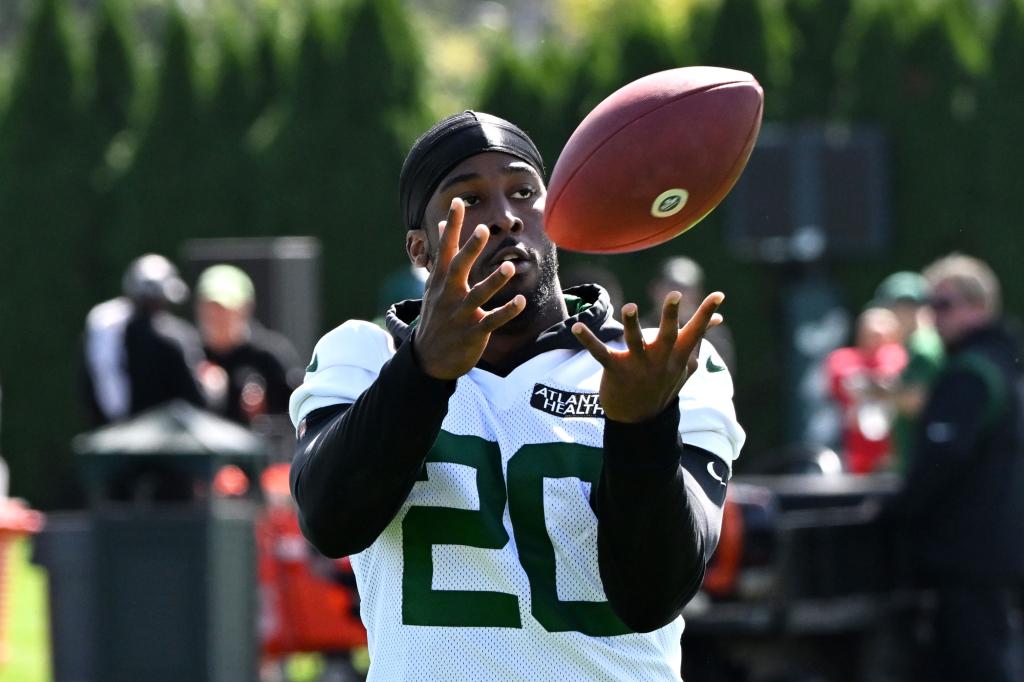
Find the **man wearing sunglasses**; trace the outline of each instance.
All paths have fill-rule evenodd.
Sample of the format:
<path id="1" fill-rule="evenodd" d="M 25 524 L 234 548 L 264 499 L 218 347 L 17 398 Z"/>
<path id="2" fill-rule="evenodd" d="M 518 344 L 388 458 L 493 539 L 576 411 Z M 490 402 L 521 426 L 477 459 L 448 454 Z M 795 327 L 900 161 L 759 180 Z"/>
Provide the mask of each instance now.
<path id="1" fill-rule="evenodd" d="M 914 435 L 906 486 L 899 506 L 906 520 L 918 581 L 936 597 L 929 618 L 931 640 L 927 655 L 928 675 L 917 679 L 1006 681 L 1022 679 L 1019 613 L 1019 588 L 1024 571 L 1024 412 L 1021 402 L 1021 347 L 1001 318 L 999 281 L 985 262 L 955 253 L 931 264 L 924 273 L 931 287 L 936 328 L 948 353 L 947 363 L 934 383 Z"/>

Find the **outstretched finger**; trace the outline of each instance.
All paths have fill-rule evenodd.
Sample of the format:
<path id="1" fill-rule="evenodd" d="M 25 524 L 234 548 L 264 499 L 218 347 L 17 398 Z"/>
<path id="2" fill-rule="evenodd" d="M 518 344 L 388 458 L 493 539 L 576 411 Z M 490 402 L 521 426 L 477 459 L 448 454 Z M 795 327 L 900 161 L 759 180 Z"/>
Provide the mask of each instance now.
<path id="1" fill-rule="evenodd" d="M 446 220 L 439 223 L 439 238 L 438 261 L 434 268 L 443 272 L 447 271 L 452 260 L 458 252 L 459 240 L 465 213 L 465 206 L 463 200 L 455 197 L 452 201 Z"/>
<path id="2" fill-rule="evenodd" d="M 638 309 L 635 303 L 628 303 L 622 307 L 622 315 L 624 330 L 624 336 L 627 347 L 631 353 L 642 353 L 644 350 L 644 343 L 643 336 L 638 317 Z"/>
<path id="3" fill-rule="evenodd" d="M 474 309 L 480 307 L 493 297 L 496 293 L 508 283 L 515 274 L 515 266 L 505 261 L 496 270 L 483 280 L 471 288 L 470 292 L 465 300 L 466 304 Z"/>
<path id="4" fill-rule="evenodd" d="M 663 347 L 672 348 L 678 335 L 679 327 L 679 306 L 682 296 L 680 292 L 676 291 L 672 291 L 666 297 L 663 307 L 658 335 L 658 342 Z"/>
<path id="5" fill-rule="evenodd" d="M 606 368 L 608 367 L 612 359 L 611 353 L 607 346 L 587 327 L 582 323 L 578 322 L 573 325 L 571 330 L 581 344 L 599 364 Z"/>
<path id="6" fill-rule="evenodd" d="M 510 301 L 492 311 L 488 312 L 479 322 L 479 326 L 485 333 L 490 333 L 496 330 L 520 314 L 526 308 L 526 298 L 522 295 L 517 295 Z"/>
<path id="7" fill-rule="evenodd" d="M 467 286 L 470 271 L 476 260 L 483 251 L 489 238 L 489 231 L 484 225 L 478 225 L 473 231 L 467 241 L 458 251 L 450 263 L 448 272 L 450 278 Z"/>
<path id="8" fill-rule="evenodd" d="M 705 331 L 709 328 L 718 308 L 724 299 L 724 294 L 720 292 L 714 292 L 706 297 L 696 311 L 681 329 L 675 345 L 675 350 L 688 356 L 699 343 Z"/>
<path id="9" fill-rule="evenodd" d="M 707 330 L 712 318 L 718 310 L 718 306 L 720 306 L 725 299 L 725 294 L 719 291 L 717 291 L 705 297 L 705 300 L 701 301 L 699 306 L 680 331 L 680 339 L 700 336 Z"/>

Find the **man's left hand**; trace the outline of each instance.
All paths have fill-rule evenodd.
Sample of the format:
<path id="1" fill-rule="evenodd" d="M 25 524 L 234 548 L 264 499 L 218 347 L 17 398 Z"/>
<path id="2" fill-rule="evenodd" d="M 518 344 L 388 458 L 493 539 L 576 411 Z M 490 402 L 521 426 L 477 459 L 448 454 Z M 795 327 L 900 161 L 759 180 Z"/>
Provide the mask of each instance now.
<path id="1" fill-rule="evenodd" d="M 657 336 L 649 343 L 644 340 L 636 304 L 630 303 L 623 306 L 622 313 L 626 350 L 614 350 L 604 344 L 583 323 L 576 323 L 571 330 L 580 342 L 604 369 L 600 387 L 600 399 L 607 419 L 634 424 L 652 418 L 665 409 L 677 396 L 687 379 L 696 369 L 700 343 L 706 330 L 722 322 L 722 316 L 715 312 L 725 297 L 720 291 L 709 294 L 686 324 L 680 330 L 678 323 L 680 292 L 674 291 L 666 295 Z"/>

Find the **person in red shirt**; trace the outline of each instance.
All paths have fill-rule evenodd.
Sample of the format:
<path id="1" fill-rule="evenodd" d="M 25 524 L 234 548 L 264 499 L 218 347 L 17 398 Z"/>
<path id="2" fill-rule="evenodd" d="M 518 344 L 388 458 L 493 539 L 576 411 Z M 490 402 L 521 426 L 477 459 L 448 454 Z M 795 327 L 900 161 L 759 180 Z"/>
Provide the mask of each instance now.
<path id="1" fill-rule="evenodd" d="M 907 361 L 907 353 L 900 343 L 898 320 L 891 311 L 881 308 L 868 308 L 858 317 L 855 345 L 834 350 L 826 359 L 826 371 L 831 395 L 842 411 L 843 445 L 847 469 L 854 473 L 868 473 L 880 469 L 887 463 L 891 450 L 891 431 L 895 413 L 886 388 L 898 378 Z"/>

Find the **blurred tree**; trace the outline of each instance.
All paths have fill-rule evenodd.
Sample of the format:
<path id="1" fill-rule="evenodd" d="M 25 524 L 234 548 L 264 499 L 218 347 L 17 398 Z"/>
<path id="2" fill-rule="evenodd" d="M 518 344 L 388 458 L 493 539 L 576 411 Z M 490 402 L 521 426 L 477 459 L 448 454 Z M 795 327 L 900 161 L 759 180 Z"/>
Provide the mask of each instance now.
<path id="1" fill-rule="evenodd" d="M 199 228 L 196 221 L 208 199 L 217 195 L 217 188 L 203 183 L 202 151 L 208 139 L 204 126 L 202 106 L 197 96 L 193 42 L 186 18 L 180 11 L 172 10 L 166 21 L 161 64 L 151 116 L 142 124 L 132 165 L 114 187 L 116 209 L 114 232 L 107 244 L 110 266 L 119 271 L 134 257 L 146 251 L 162 252 L 173 260 L 181 240 Z"/>
<path id="2" fill-rule="evenodd" d="M 257 201 L 261 232 L 269 234 L 293 234 L 307 232 L 319 235 L 325 230 L 324 217 L 328 212 L 327 204 L 333 196 L 333 188 L 327 178 L 336 160 L 336 148 L 327 137 L 332 127 L 340 125 L 344 115 L 332 87 L 334 63 L 330 53 L 336 46 L 330 43 L 319 14 L 312 12 L 308 18 L 299 46 L 297 60 L 287 91 L 280 104 L 281 110 L 276 118 L 265 120 L 258 140 L 257 157 L 260 189 Z"/>
<path id="3" fill-rule="evenodd" d="M 909 47 L 910 70 L 906 87 L 912 106 L 908 119 L 914 119 L 913 127 L 908 124 L 907 132 L 916 131 L 919 136 L 919 159 L 936 154 L 926 170 L 937 171 L 934 183 L 923 182 L 919 194 L 920 208 L 937 205 L 933 200 L 937 188 L 967 188 L 973 185 L 972 179 L 976 176 L 976 167 L 971 166 L 976 144 L 971 139 L 976 124 L 978 76 L 956 43 L 948 22 L 951 15 L 940 11 L 928 17 L 921 31 L 916 34 Z M 945 224 L 951 230 L 960 230 L 971 217 L 974 207 L 965 204 L 954 212 L 943 211 L 941 219 L 937 211 L 934 218 L 939 225 Z M 934 146 L 940 140 L 944 152 L 934 153 Z M 932 222 L 926 214 L 921 214 L 927 224 Z"/>
<path id="4" fill-rule="evenodd" d="M 339 61 L 339 74 L 341 78 L 338 89 L 344 95 L 351 122 L 356 125 L 364 123 L 388 137 L 400 136 L 399 145 L 404 153 L 405 142 L 410 142 L 431 119 L 424 110 L 423 79 L 423 60 L 419 41 L 400 0 L 357 0 L 346 16 L 345 33 Z M 362 132 L 349 128 L 346 132 L 354 142 L 365 139 Z"/>
<path id="5" fill-rule="evenodd" d="M 220 42 L 222 51 L 219 76 L 209 104 L 202 112 L 204 144 L 200 152 L 202 165 L 197 170 L 202 187 L 215 189 L 214 193 L 208 194 L 195 223 L 190 226 L 195 236 L 228 236 L 256 233 L 253 207 L 256 189 L 253 181 L 257 171 L 255 159 L 246 142 L 249 130 L 261 112 L 255 70 L 237 36 L 225 36 Z"/>
<path id="6" fill-rule="evenodd" d="M 563 109 L 568 131 L 572 131 L 595 106 L 615 89 L 615 85 L 620 78 L 619 53 L 616 48 L 614 32 L 596 33 L 590 41 L 574 52 L 575 58 L 567 70 L 562 83 L 555 86 L 564 90 Z"/>
<path id="7" fill-rule="evenodd" d="M 254 64 L 236 30 L 231 30 L 233 23 L 225 23 L 220 25 L 221 36 L 218 42 L 220 47 L 220 57 L 219 72 L 207 113 L 212 122 L 223 132 L 240 139 L 251 124 L 262 112 L 264 95 L 257 95 L 257 66 L 262 67 L 262 64 Z"/>
<path id="8" fill-rule="evenodd" d="M 98 25 L 95 41 L 95 90 L 94 103 L 100 139 L 108 142 L 118 133 L 126 129 L 132 117 L 136 83 L 131 43 L 127 31 L 129 22 L 123 0 L 104 0 L 98 11 Z"/>
<path id="9" fill-rule="evenodd" d="M 489 69 L 485 77 L 479 100 L 479 109 L 514 122 L 527 132 L 538 146 L 549 174 L 562 147 L 574 128 L 574 124 L 565 120 L 561 110 L 565 100 L 563 87 L 567 82 L 565 57 L 556 43 L 547 40 L 536 56 L 526 56 L 503 43 L 491 56 Z"/>
<path id="10" fill-rule="evenodd" d="M 14 494 L 27 495 L 34 504 L 45 507 L 67 497 L 74 480 L 68 443 L 80 424 L 76 402 L 79 362 L 77 342 L 89 301 L 90 282 L 84 276 L 85 264 L 97 241 L 94 219 L 95 194 L 89 178 L 99 153 L 90 113 L 76 93 L 77 74 L 66 30 L 65 3 L 58 0 L 42 0 L 24 35 L 10 105 L 0 125 L 0 225 L 3 231 L 0 265 L 0 367 L 4 393 L 3 455 L 10 462 Z"/>
<path id="11" fill-rule="evenodd" d="M 853 301 L 867 301 L 879 280 L 892 269 L 918 268 L 940 253 L 955 249 L 973 250 L 978 235 L 963 231 L 977 209 L 975 200 L 978 166 L 973 130 L 977 124 L 974 104 L 976 80 L 952 40 L 943 7 L 910 4 L 872 5 L 858 15 L 855 30 L 859 36 L 850 47 L 849 69 L 843 74 L 849 99 L 844 106 L 851 121 L 880 126 L 887 138 L 892 246 L 886 258 L 840 266 L 843 285 Z"/>
<path id="12" fill-rule="evenodd" d="M 937 237 L 942 236 L 943 249 L 969 248 L 977 233 L 964 233 L 964 227 L 971 224 L 976 207 L 969 199 L 950 202 L 936 201 L 936 197 L 952 193 L 965 197 L 975 196 L 978 155 L 973 135 L 976 111 L 976 82 L 958 53 L 942 14 L 936 13 L 927 16 L 923 25 L 908 45 L 907 68 L 904 74 L 899 139 L 894 141 L 902 153 L 898 162 L 907 165 L 900 174 L 904 182 L 896 215 L 899 227 L 914 228 L 903 230 L 901 243 L 908 249 L 914 248 L 917 234 L 925 226 Z M 941 153 L 936 153 L 936 145 L 941 146 Z"/>
<path id="13" fill-rule="evenodd" d="M 15 485 L 41 504 L 62 495 L 43 478 L 67 472 L 67 437 L 74 429 L 75 342 L 86 306 L 113 293 L 125 263 L 144 249 L 175 255 L 183 237 L 298 233 L 319 235 L 325 246 L 325 291 L 327 325 L 351 316 L 375 317 L 376 286 L 387 270 L 404 264 L 396 179 L 408 144 L 430 122 L 422 96 L 424 62 L 413 30 L 399 0 L 319 0 L 313 3 L 258 2 L 246 16 L 210 3 L 207 13 L 185 17 L 162 0 L 96 0 L 96 30 L 89 35 L 94 79 L 78 78 L 76 54 L 66 36 L 68 0 L 33 0 L 33 15 L 17 52 L 0 65 L 5 111 L 0 119 L 0 375 L 4 383 L 6 423 L 2 446 L 13 461 Z M 572 0 L 565 21 L 585 20 L 566 35 L 548 35 L 529 52 L 513 52 L 506 34 L 485 31 L 468 37 L 490 47 L 460 51 L 445 77 L 470 78 L 458 55 L 491 53 L 478 105 L 522 124 L 536 138 L 550 169 L 570 132 L 599 101 L 628 80 L 659 69 L 696 62 L 749 69 L 766 87 L 769 120 L 829 119 L 881 125 L 889 139 L 894 243 L 890 254 L 867 262 L 834 264 L 848 301 L 863 301 L 889 269 L 917 267 L 946 250 L 962 249 L 990 260 L 1002 275 L 1007 302 L 1022 305 L 1024 284 L 1009 276 L 1016 263 L 1016 199 L 1024 190 L 1016 165 L 1023 151 L 1024 99 L 1015 95 L 1024 77 L 1024 15 L 1021 0 L 979 4 L 969 0 L 886 2 L 879 0 L 629 0 L 594 3 Z M 780 443 L 778 409 L 764 407 L 762 387 L 779 380 L 763 357 L 781 354 L 768 345 L 746 354 L 744 339 L 762 339 L 772 327 L 774 272 L 760 265 L 738 263 L 722 251 L 721 208 L 691 233 L 659 248 L 605 261 L 622 275 L 630 299 L 643 301 L 646 277 L 664 257 L 683 251 L 706 264 L 710 286 L 728 291 L 727 314 L 739 345 L 738 405 L 754 451 Z M 154 83 L 149 81 L 147 36 L 165 27 Z M 193 45 L 192 20 L 209 40 L 199 60 Z M 21 23 L 21 10 L 0 2 L 0 13 Z M 996 30 L 983 38 L 979 17 L 992 19 Z"/>
<path id="14" fill-rule="evenodd" d="M 999 17 L 991 51 L 991 69 L 979 96 L 977 121 L 969 141 L 978 147 L 980 168 L 978 173 L 979 187 L 972 204 L 976 211 L 973 220 L 963 227 L 976 234 L 976 253 L 985 255 L 1001 277 L 1004 290 L 1005 307 L 1019 317 L 1024 313 L 1024 280 L 1011 275 L 1020 267 L 1020 249 L 1010 247 L 1020 241 L 1020 197 L 1024 196 L 1024 175 L 1019 171 L 1020 160 L 1024 155 L 1024 101 L 1019 92 L 1024 79 L 1024 7 L 1019 0 L 1007 0 Z"/>
<path id="15" fill-rule="evenodd" d="M 615 89 L 648 74 L 682 66 L 691 62 L 696 56 L 685 40 L 677 40 L 669 33 L 661 16 L 649 5 L 640 5 L 635 7 L 621 7 L 617 15 L 609 23 L 617 26 L 616 40 L 619 52 L 617 82 L 613 85 Z"/>
<path id="16" fill-rule="evenodd" d="M 862 3 L 853 14 L 843 37 L 837 71 L 837 76 L 843 83 L 839 114 L 845 119 L 891 120 L 898 116 L 900 108 L 901 73 L 905 59 L 906 26 L 908 17 L 896 13 L 891 6 L 874 5 L 868 6 Z"/>
<path id="17" fill-rule="evenodd" d="M 421 89 L 422 60 L 414 33 L 397 0 L 361 0 L 343 13 L 344 39 L 333 42 L 328 29 L 331 18 L 319 13 L 312 14 L 302 39 L 294 83 L 279 129 L 260 155 L 262 183 L 260 214 L 268 232 L 314 234 L 321 238 L 330 267 L 325 268 L 326 291 L 339 293 L 326 296 L 326 323 L 333 325 L 348 317 L 375 317 L 376 288 L 382 273 L 408 263 L 402 249 L 404 230 L 398 208 L 398 178 L 407 145 L 427 122 Z"/>
<path id="18" fill-rule="evenodd" d="M 512 120 L 529 132 L 541 151 L 550 172 L 569 136 L 590 110 L 619 87 L 644 75 L 680 66 L 686 62 L 684 42 L 669 33 L 662 18 L 652 6 L 642 3 L 625 3 L 605 8 L 593 21 L 610 30 L 598 32 L 580 49 L 565 45 L 554 34 L 543 41 L 535 52 L 526 55 L 503 42 L 493 51 L 480 98 L 481 109 Z"/>
<path id="19" fill-rule="evenodd" d="M 706 43 L 701 45 L 697 60 L 704 64 L 743 70 L 753 74 L 769 93 L 765 100 L 766 115 L 771 116 L 782 105 L 771 95 L 777 91 L 777 69 L 773 69 L 773 57 L 777 57 L 783 46 L 779 45 L 769 45 L 769 32 L 768 21 L 762 0 L 722 0 L 721 6 L 711 21 L 711 28 L 707 34 Z"/>
<path id="20" fill-rule="evenodd" d="M 337 282 L 331 291 L 349 290 L 353 298 L 334 302 L 331 308 L 339 315 L 365 301 L 376 301 L 379 274 L 398 267 L 407 267 L 408 259 L 403 250 L 405 229 L 398 206 L 398 177 L 408 146 L 430 121 L 422 91 L 423 61 L 419 43 L 400 0 L 359 0 L 352 9 L 346 24 L 347 34 L 340 54 L 338 90 L 344 98 L 344 124 L 335 126 L 343 153 L 337 158 L 338 182 L 335 188 L 339 210 L 335 218 L 340 229 L 331 232 L 325 242 L 328 253 L 335 257 L 344 252 L 349 263 L 344 282 Z M 358 253 L 350 247 L 365 230 L 382 231 L 381 239 L 363 241 Z M 377 316 L 384 311 L 371 310 L 361 314 Z"/>
<path id="21" fill-rule="evenodd" d="M 602 100 L 623 85 L 648 74 L 693 63 L 696 58 L 696 49 L 685 30 L 686 23 L 679 20 L 668 22 L 653 4 L 644 2 L 615 3 L 603 10 L 597 21 L 602 30 L 596 30 L 578 54 L 575 67 L 569 71 L 562 86 L 567 93 L 565 106 L 567 115 L 577 124 Z"/>
<path id="22" fill-rule="evenodd" d="M 134 161 L 115 187 L 116 236 L 110 243 L 110 265 L 119 271 L 131 258 L 145 251 L 156 251 L 174 258 L 184 238 L 238 235 L 253 232 L 254 162 L 246 144 L 246 134 L 258 114 L 250 68 L 240 37 L 234 34 L 230 22 L 220 25 L 221 58 L 217 78 L 210 78 L 213 88 L 206 99 L 199 94 L 194 43 L 190 26 L 184 14 L 171 10 L 165 28 L 162 65 L 157 83 L 153 113 L 140 130 Z"/>
<path id="23" fill-rule="evenodd" d="M 563 70 L 554 88 L 563 94 L 558 108 L 561 113 L 557 118 L 565 132 L 562 136 L 563 146 L 568 136 L 589 112 L 601 101 L 622 86 L 645 75 L 686 65 L 694 58 L 687 41 L 667 28 L 663 17 L 651 3 L 631 2 L 611 5 L 604 10 L 597 21 L 605 30 L 595 31 L 591 39 L 577 55 L 573 68 Z"/>
<path id="24" fill-rule="evenodd" d="M 720 7 L 719 3 L 708 0 L 695 2 L 688 16 L 686 23 L 687 37 L 690 43 L 690 50 L 697 55 L 697 63 L 706 64 L 712 64 L 704 59 L 710 47 L 713 32 L 716 26 L 716 17 Z"/>
<path id="25" fill-rule="evenodd" d="M 835 114 L 836 98 L 836 50 L 852 9 L 853 0 L 831 0 L 823 3 L 818 0 L 788 0 L 785 6 L 786 17 L 792 29 L 793 40 L 792 71 L 794 76 L 785 93 L 770 93 L 783 100 L 787 116 L 793 118 L 827 120 Z"/>
<path id="26" fill-rule="evenodd" d="M 94 43 L 94 93 L 92 105 L 95 114 L 97 140 L 105 148 L 94 175 L 97 187 L 96 207 L 99 233 L 95 248 L 91 250 L 92 260 L 89 269 L 89 277 L 98 296 L 109 296 L 119 289 L 120 273 L 117 269 L 118 263 L 109 262 L 109 252 L 102 247 L 110 241 L 109 233 L 115 220 L 115 207 L 113 189 L 117 177 L 125 171 L 130 163 L 133 147 L 136 98 L 136 77 L 133 44 L 129 31 L 130 23 L 125 3 L 120 0 L 107 0 L 99 7 Z"/>
<path id="27" fill-rule="evenodd" d="M 253 74 L 253 89 L 252 100 L 255 112 L 264 113 L 281 94 L 278 58 L 273 29 L 270 25 L 257 32 Z"/>

